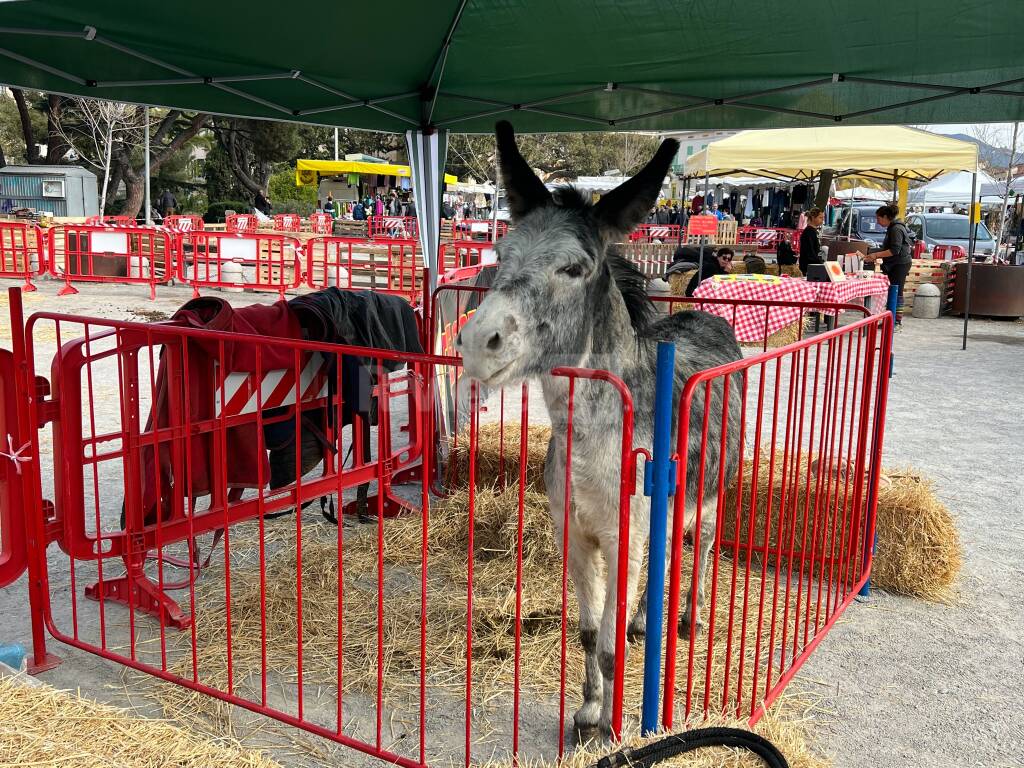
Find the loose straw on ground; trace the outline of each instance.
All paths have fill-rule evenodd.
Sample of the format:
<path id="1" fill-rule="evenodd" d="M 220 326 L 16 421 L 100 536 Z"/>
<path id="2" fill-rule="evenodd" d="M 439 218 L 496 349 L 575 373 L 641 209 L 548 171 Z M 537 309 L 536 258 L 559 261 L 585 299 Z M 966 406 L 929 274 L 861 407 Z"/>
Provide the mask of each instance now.
<path id="1" fill-rule="evenodd" d="M 237 742 L 227 739 L 214 741 L 164 721 L 138 717 L 124 710 L 94 702 L 70 692 L 59 691 L 44 685 L 32 685 L 12 677 L 2 677 L 0 681 L 0 767 L 29 766 L 52 766 L 56 768 L 107 768 L 112 765 L 127 768 L 273 768 L 278 764 L 257 751 L 244 748 Z"/>

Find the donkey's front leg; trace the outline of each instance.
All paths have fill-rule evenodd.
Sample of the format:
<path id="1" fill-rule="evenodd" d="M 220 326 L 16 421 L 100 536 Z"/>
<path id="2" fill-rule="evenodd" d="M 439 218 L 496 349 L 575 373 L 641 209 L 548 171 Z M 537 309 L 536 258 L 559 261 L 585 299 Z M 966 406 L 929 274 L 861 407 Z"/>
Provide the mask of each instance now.
<path id="1" fill-rule="evenodd" d="M 602 541 L 602 548 L 608 571 L 607 585 L 599 639 L 600 666 L 603 679 L 603 694 L 600 724 L 601 736 L 606 739 L 611 738 L 612 716 L 614 701 L 614 680 L 616 661 L 616 635 L 618 583 L 617 574 L 618 552 L 618 539 L 614 537 Z M 644 536 L 632 531 L 630 537 L 628 557 L 628 572 L 626 588 L 626 608 L 625 617 L 627 621 L 636 603 L 644 549 Z M 628 644 L 624 649 L 622 663 L 625 663 L 625 655 L 628 651 Z"/>
<path id="2" fill-rule="evenodd" d="M 696 581 L 697 595 L 696 605 L 697 611 L 696 617 L 692 616 L 694 586 L 691 572 L 691 583 L 685 599 L 684 611 L 679 620 L 678 631 L 679 638 L 689 639 L 692 633 L 699 633 L 703 623 L 701 617 L 705 600 L 705 590 L 704 586 L 706 571 L 712 556 L 711 554 L 715 541 L 717 525 L 717 499 L 703 503 L 701 510 L 701 520 L 699 538 L 699 545 L 694 547 L 694 557 L 699 561 L 695 563 L 697 567 Z"/>
<path id="3" fill-rule="evenodd" d="M 585 655 L 585 674 L 583 684 L 583 704 L 574 716 L 574 730 L 579 743 L 583 744 L 598 736 L 603 687 L 602 672 L 599 662 L 598 647 L 601 613 L 605 596 L 605 585 L 598 561 L 599 550 L 591 538 L 581 533 L 577 525 L 569 524 L 568 571 L 574 585 L 580 610 L 580 639 Z"/>

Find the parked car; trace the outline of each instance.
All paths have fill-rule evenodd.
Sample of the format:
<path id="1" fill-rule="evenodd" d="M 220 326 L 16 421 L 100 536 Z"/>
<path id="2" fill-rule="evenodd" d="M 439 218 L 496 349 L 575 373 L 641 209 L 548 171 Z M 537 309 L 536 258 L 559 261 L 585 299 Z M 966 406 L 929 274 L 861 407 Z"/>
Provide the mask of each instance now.
<path id="1" fill-rule="evenodd" d="M 937 213 L 910 214 L 906 219 L 907 226 L 926 247 L 926 252 L 930 253 L 936 245 L 959 245 L 966 252 L 969 244 L 970 230 L 969 217 L 965 215 Z M 984 223 L 979 223 L 975 237 L 975 255 L 989 256 L 994 254 L 996 247 L 994 239 Z"/>
<path id="2" fill-rule="evenodd" d="M 835 227 L 826 229 L 824 233 L 839 236 L 849 236 L 853 239 L 871 242 L 871 247 L 879 247 L 884 239 L 886 230 L 877 223 L 875 213 L 880 204 L 876 202 L 871 203 L 856 203 L 851 206 L 844 207 L 841 211 Z M 852 224 L 850 219 L 852 214 Z"/>

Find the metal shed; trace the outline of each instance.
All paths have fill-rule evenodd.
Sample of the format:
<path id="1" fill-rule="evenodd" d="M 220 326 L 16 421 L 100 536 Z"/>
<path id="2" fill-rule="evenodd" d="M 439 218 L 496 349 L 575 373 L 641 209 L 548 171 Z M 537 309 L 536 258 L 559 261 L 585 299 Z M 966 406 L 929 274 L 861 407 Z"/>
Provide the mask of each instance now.
<path id="1" fill-rule="evenodd" d="M 7 213 L 20 208 L 29 208 L 50 212 L 54 215 L 78 217 L 98 214 L 98 188 L 96 174 L 80 166 L 46 165 L 10 165 L 0 169 L 0 213 Z"/>

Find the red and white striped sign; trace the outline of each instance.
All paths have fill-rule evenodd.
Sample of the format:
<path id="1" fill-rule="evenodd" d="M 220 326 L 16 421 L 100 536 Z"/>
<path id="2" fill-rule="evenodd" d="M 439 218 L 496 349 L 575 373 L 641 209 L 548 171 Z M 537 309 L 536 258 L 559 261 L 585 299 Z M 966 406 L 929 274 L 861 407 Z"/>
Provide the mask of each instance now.
<path id="1" fill-rule="evenodd" d="M 299 376 L 298 387 L 294 369 L 277 369 L 265 372 L 257 390 L 256 374 L 251 372 L 232 372 L 225 377 L 223 395 L 215 389 L 215 416 L 221 416 L 223 402 L 223 415 L 232 416 L 258 412 L 258 406 L 267 409 L 296 404 L 298 391 L 301 395 L 301 402 L 310 402 L 327 396 L 328 374 L 326 357 L 316 351 L 307 360 Z"/>
<path id="2" fill-rule="evenodd" d="M 773 229 L 757 229 L 754 234 L 754 240 L 759 245 L 770 246 L 774 246 L 777 238 L 777 232 Z"/>

